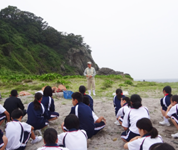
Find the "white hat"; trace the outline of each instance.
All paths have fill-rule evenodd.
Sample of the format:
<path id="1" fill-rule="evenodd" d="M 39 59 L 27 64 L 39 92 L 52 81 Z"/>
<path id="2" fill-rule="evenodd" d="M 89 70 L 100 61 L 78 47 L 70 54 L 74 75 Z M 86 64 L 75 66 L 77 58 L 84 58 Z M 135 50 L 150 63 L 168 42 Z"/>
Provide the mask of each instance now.
<path id="1" fill-rule="evenodd" d="M 91 62 L 87 62 L 87 64 L 93 64 Z"/>

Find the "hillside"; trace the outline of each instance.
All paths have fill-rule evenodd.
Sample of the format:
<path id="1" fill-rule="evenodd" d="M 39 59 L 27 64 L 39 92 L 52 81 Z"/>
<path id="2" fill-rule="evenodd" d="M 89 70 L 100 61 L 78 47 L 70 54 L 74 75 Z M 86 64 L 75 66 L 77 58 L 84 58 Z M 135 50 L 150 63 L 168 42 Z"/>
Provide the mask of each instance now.
<path id="1" fill-rule="evenodd" d="M 72 33 L 69 34 L 60 32 L 52 27 L 48 26 L 48 23 L 44 21 L 41 17 L 37 17 L 32 13 L 19 10 L 17 7 L 10 6 L 0 11 L 0 74 L 9 74 L 13 72 L 17 73 L 34 74 L 39 74 L 55 72 L 63 75 L 78 74 L 82 74 L 84 69 L 86 66 L 87 61 L 92 61 L 97 71 L 98 67 L 92 58 L 91 53 L 90 46 L 83 42 L 83 37 L 80 35 L 75 35 Z"/>

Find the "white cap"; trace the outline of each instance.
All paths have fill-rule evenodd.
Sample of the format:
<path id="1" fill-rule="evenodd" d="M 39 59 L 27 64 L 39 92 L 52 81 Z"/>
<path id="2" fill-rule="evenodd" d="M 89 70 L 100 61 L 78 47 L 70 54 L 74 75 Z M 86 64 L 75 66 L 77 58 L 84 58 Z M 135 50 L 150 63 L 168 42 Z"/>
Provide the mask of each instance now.
<path id="1" fill-rule="evenodd" d="M 91 62 L 87 62 L 87 64 L 93 64 Z"/>

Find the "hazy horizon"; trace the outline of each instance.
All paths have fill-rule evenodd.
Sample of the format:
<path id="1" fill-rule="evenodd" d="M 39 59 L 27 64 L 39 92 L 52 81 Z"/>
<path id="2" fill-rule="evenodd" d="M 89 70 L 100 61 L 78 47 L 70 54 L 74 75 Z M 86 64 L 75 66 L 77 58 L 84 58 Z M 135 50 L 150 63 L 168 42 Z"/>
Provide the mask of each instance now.
<path id="1" fill-rule="evenodd" d="M 111 1 L 101 0 L 94 1 L 94 0 L 87 1 L 77 0 L 74 1 L 70 0 L 65 1 L 59 0 L 48 1 L 44 0 L 40 0 L 36 1 L 32 0 L 28 1 L 16 0 L 7 0 L 1 2 L 0 9 L 3 9 L 9 5 L 18 7 L 21 11 L 28 11 L 33 13 L 38 16 L 42 17 L 49 25 L 62 32 L 73 33 L 77 35 L 83 35 L 85 43 L 91 46 L 92 54 L 94 60 L 100 68 L 103 67 L 108 67 L 118 71 L 123 71 L 124 73 L 128 73 L 135 79 L 176 79 L 178 72 L 177 68 L 178 40 L 178 1 L 174 0 L 170 1 L 162 0 L 153 1 L 153 0 L 148 1 L 136 0 L 121 1 L 115 0 Z"/>

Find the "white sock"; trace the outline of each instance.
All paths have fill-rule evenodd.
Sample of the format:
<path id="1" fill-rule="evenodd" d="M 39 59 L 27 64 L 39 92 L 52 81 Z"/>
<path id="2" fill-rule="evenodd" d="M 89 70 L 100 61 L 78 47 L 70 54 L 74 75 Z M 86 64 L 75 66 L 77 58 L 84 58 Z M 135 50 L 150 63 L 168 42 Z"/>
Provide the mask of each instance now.
<path id="1" fill-rule="evenodd" d="M 91 90 L 88 90 L 89 94 L 90 96 L 91 94 Z"/>
<path id="2" fill-rule="evenodd" d="M 93 94 L 95 94 L 95 90 L 93 90 Z"/>
<path id="3" fill-rule="evenodd" d="M 169 122 L 167 118 L 163 117 L 165 122 L 168 123 Z"/>

